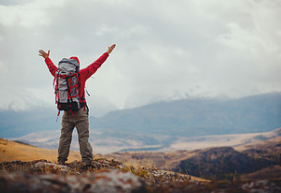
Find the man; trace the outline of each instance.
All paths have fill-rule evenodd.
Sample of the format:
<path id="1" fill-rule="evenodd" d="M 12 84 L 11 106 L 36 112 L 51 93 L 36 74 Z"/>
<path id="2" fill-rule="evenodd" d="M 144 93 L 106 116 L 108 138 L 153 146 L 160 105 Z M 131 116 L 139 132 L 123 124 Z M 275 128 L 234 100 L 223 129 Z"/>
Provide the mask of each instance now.
<path id="1" fill-rule="evenodd" d="M 92 152 L 92 148 L 88 140 L 89 138 L 89 127 L 88 114 L 85 97 L 85 84 L 86 80 L 92 76 L 97 70 L 106 60 L 111 52 L 112 52 L 116 45 L 114 44 L 108 48 L 108 50 L 93 63 L 87 67 L 83 69 L 79 70 L 79 81 L 80 85 L 79 92 L 79 96 L 81 100 L 81 107 L 77 112 L 72 112 L 64 111 L 62 119 L 61 134 L 59 142 L 58 155 L 58 164 L 65 164 L 66 161 L 69 154 L 69 150 L 72 138 L 72 133 L 75 126 L 77 129 L 79 141 L 80 151 L 81 157 L 82 155 L 82 160 L 85 164 L 86 168 L 91 167 L 91 163 L 93 158 Z M 38 54 L 44 58 L 48 68 L 51 73 L 55 78 L 56 72 L 58 68 L 52 61 L 49 57 L 50 55 L 50 51 L 46 52 L 40 49 Z M 76 57 L 72 57 L 69 59 L 75 59 L 78 63 L 80 65 L 79 59 Z"/>

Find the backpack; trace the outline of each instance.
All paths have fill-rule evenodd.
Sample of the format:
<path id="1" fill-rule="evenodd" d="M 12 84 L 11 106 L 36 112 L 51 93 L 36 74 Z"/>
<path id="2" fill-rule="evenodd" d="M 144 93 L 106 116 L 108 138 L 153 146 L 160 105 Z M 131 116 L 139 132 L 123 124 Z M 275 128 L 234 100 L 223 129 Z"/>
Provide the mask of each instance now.
<path id="1" fill-rule="evenodd" d="M 80 88 L 79 79 L 79 66 L 78 62 L 74 59 L 70 59 L 64 58 L 59 62 L 54 81 L 55 87 L 55 91 L 57 107 L 60 113 L 61 110 L 74 112 L 79 110 L 81 106 L 80 102 L 79 93 L 79 86 Z"/>

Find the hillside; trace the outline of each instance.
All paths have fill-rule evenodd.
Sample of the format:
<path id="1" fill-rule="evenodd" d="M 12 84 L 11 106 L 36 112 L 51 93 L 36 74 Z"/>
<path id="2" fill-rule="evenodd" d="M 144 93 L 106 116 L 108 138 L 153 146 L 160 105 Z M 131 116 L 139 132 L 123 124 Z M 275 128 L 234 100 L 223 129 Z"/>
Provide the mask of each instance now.
<path id="1" fill-rule="evenodd" d="M 17 141 L 11 141 L 1 138 L 0 139 L 0 163 L 2 162 L 6 162 L 17 161 L 25 163 L 31 160 L 49 160 L 53 163 L 56 163 L 57 155 L 57 150 L 53 150 L 40 148 L 36 147 Z M 72 163 L 80 162 L 81 161 L 81 157 L 80 152 L 74 151 L 70 151 L 70 153 L 67 162 L 69 166 Z M 130 165 L 138 167 L 142 166 L 143 167 L 149 168 L 153 168 L 151 165 L 143 163 L 132 162 L 128 162 Z M 111 160 L 108 163 L 112 162 L 112 157 L 99 155 L 94 155 L 95 160 L 101 160 L 106 159 Z M 196 179 L 199 181 L 206 181 L 208 180 L 198 178 L 191 176 L 189 177 L 192 179 Z M 123 159 L 124 163 L 126 162 Z"/>
<path id="2" fill-rule="evenodd" d="M 96 155 L 92 163 L 93 169 L 86 168 L 80 160 L 79 152 L 70 152 L 69 160 L 65 166 L 57 165 L 55 160 L 57 151 L 39 148 L 20 142 L 11 141 L 0 138 L 0 193 L 11 192 L 38 192 L 42 191 L 46 192 L 91 192 L 95 190 L 94 192 L 136 192 L 135 189 L 141 192 L 158 192 L 159 185 L 164 186 L 174 183 L 184 182 L 188 183 L 196 188 L 198 182 L 209 183 L 209 181 L 204 179 L 178 173 L 161 170 L 154 167 L 144 166 L 135 163 L 121 162 L 108 157 L 108 158 L 97 156 Z M 65 176 L 63 179 L 58 176 Z M 89 186 L 93 186 L 90 190 Z M 51 162 L 46 160 L 53 160 Z"/>
<path id="3" fill-rule="evenodd" d="M 32 146 L 27 144 L 11 141 L 1 138 L 0 139 L 0 162 L 10 161 L 17 160 L 25 161 L 36 160 L 45 159 L 49 160 L 53 162 L 56 162 L 57 158 L 57 150 L 53 150 L 40 148 Z M 80 152 L 70 151 L 69 159 L 70 161 L 79 160 L 81 156 L 80 157 Z"/>
<path id="4" fill-rule="evenodd" d="M 276 135 L 275 137 L 252 142 L 246 145 L 238 146 L 234 148 L 230 147 L 211 147 L 203 149 L 166 152 L 125 152 L 108 154 L 109 156 L 130 161 L 135 161 L 140 163 L 144 162 L 162 169 L 167 169 L 179 172 L 183 172 L 195 176 L 215 180 L 222 180 L 226 179 L 233 180 L 234 178 L 251 179 L 274 179 L 278 178 L 281 174 L 279 169 L 274 171 L 276 173 L 269 173 L 263 175 L 265 172 L 272 171 L 272 168 L 279 168 L 281 164 L 281 136 Z M 280 135 L 280 128 L 274 132 Z"/>
<path id="5" fill-rule="evenodd" d="M 95 158 L 92 163 L 93 169 L 85 168 L 83 164 L 79 161 L 70 161 L 65 165 L 57 165 L 44 159 L 47 158 L 53 159 L 55 151 L 41 149 L 25 144 L 17 142 L 13 142 L 1 139 L 0 141 L 1 155 L 1 159 L 5 157 L 5 162 L 0 162 L 0 193 L 19 192 L 28 192 L 32 193 L 43 192 L 52 192 L 67 193 L 71 192 L 82 193 L 94 193 L 98 192 L 109 193 L 173 193 L 188 193 L 229 192 L 277 192 L 281 190 L 280 180 L 273 179 L 267 180 L 248 180 L 220 181 L 211 181 L 194 177 L 190 175 L 166 171 L 151 165 L 141 165 L 138 163 L 122 161 L 107 157 L 99 158 Z M 175 158 L 179 158 L 183 151 L 167 153 Z M 226 148 L 227 152 L 231 154 L 235 150 Z M 30 156 L 34 150 L 35 157 Z M 157 154 L 149 153 L 151 155 L 160 156 Z M 33 160 L 33 158 L 40 158 L 40 160 Z M 192 152 L 197 154 L 200 150 Z M 18 161 L 9 160 L 16 158 Z M 142 158 L 136 157 L 137 161 Z"/>

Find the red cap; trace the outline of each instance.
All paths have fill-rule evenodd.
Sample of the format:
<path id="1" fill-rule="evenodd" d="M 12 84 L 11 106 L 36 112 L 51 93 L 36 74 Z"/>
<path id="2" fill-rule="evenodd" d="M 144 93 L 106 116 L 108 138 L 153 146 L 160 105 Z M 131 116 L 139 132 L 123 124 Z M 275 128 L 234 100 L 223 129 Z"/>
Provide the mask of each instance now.
<path id="1" fill-rule="evenodd" d="M 80 66 L 80 62 L 78 58 L 79 57 L 72 56 L 74 57 L 70 57 L 70 59 L 75 59 L 78 63 Z"/>

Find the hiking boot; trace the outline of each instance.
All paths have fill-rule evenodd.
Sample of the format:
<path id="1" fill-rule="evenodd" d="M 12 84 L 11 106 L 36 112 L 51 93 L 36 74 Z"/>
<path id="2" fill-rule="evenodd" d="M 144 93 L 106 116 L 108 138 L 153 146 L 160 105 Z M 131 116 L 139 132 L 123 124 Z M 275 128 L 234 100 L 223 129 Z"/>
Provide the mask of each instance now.
<path id="1" fill-rule="evenodd" d="M 58 164 L 59 165 L 66 165 L 66 163 L 64 162 L 59 161 Z"/>
<path id="2" fill-rule="evenodd" d="M 91 170 L 96 169 L 96 166 L 95 166 L 91 164 L 87 164 L 83 166 L 83 170 Z"/>

